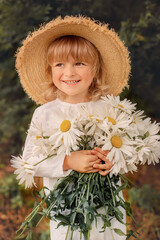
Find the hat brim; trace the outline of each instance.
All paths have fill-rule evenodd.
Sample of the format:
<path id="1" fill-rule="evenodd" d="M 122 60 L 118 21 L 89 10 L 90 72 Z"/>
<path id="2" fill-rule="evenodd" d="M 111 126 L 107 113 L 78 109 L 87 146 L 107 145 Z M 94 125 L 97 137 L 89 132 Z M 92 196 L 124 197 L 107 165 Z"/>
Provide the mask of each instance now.
<path id="1" fill-rule="evenodd" d="M 44 97 L 43 94 L 47 85 L 43 84 L 47 81 L 45 72 L 46 66 L 46 62 L 47 50 L 52 41 L 62 36 L 69 35 L 74 35 L 82 37 L 90 41 L 99 51 L 102 57 L 105 67 L 105 75 L 106 83 L 109 87 L 108 93 L 110 94 L 117 95 L 121 93 L 123 88 L 127 86 L 130 70 L 130 62 L 128 49 L 124 45 L 114 30 L 108 28 L 108 25 L 97 24 L 97 23 L 89 18 L 81 17 L 70 17 L 68 16 L 63 19 L 59 17 L 57 19 L 53 20 L 44 26 L 41 26 L 40 29 L 28 35 L 21 48 L 17 51 L 16 67 L 20 77 L 21 83 L 23 87 L 29 96 L 38 104 L 43 104 L 47 102 Z"/>

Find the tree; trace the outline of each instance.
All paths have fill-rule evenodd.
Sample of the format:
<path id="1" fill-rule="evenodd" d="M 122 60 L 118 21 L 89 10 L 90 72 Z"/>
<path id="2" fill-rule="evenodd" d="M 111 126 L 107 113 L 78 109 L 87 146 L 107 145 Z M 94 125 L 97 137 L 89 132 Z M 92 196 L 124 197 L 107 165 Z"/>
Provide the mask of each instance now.
<path id="1" fill-rule="evenodd" d="M 68 0 L 22 0 L 13 1 L 15 0 L 1 0 L 0 5 L 0 51 L 0 87 L 1 91 L 0 100 L 0 109 L 1 123 L 0 128 L 1 144 L 0 148 L 4 151 L 5 148 L 8 153 L 8 147 L 4 148 L 9 143 L 9 153 L 15 154 L 20 152 L 20 148 L 24 142 L 26 135 L 25 133 L 27 129 L 33 112 L 36 106 L 27 96 L 20 85 L 19 79 L 14 67 L 15 63 L 15 53 L 18 47 L 20 47 L 23 39 L 27 36 L 28 32 L 32 31 L 39 26 L 40 23 L 49 21 L 59 15 L 76 15 L 80 14 L 95 18 L 108 23 L 117 30 L 119 30 L 121 21 L 125 21 L 130 17 L 135 21 L 137 20 L 140 12 L 143 12 L 143 1 L 123 0 L 124 1 L 108 0 L 110 1 L 102 0 L 97 1 L 95 0 L 80 1 Z"/>
<path id="2" fill-rule="evenodd" d="M 157 119 L 160 119 L 160 112 L 159 108 L 160 102 L 159 66 L 160 60 L 160 50 L 159 46 L 160 42 L 160 4 L 159 0 L 155 1 L 145 1 L 145 12 L 141 14 L 138 20 L 134 22 L 130 19 L 123 21 L 121 25 L 120 34 L 121 38 L 125 41 L 130 50 L 131 54 L 132 66 L 132 74 L 130 84 L 130 91 L 129 95 L 131 99 L 135 99 L 138 103 L 140 108 L 145 109 L 147 114 Z"/>

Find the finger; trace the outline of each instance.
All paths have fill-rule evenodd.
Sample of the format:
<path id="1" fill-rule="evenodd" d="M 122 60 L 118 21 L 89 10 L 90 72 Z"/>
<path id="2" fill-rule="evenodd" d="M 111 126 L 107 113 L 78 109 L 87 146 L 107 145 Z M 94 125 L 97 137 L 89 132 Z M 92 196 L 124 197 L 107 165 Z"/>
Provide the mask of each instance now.
<path id="1" fill-rule="evenodd" d="M 92 168 L 94 164 L 100 164 L 101 163 L 101 159 L 97 159 L 99 160 L 89 162 L 89 166 L 92 166 Z"/>
<path id="2" fill-rule="evenodd" d="M 99 159 L 97 155 L 92 155 L 88 156 L 88 161 L 90 162 L 94 162 L 98 160 Z"/>
<path id="3" fill-rule="evenodd" d="M 90 173 L 99 172 L 99 169 L 91 169 L 93 170 L 89 170 L 85 173 Z"/>
<path id="4" fill-rule="evenodd" d="M 105 170 L 110 170 L 112 168 L 113 164 L 110 162 L 107 164 L 94 164 L 93 167 L 96 168 L 102 169 Z"/>
<path id="5" fill-rule="evenodd" d="M 86 155 L 92 155 L 93 154 L 93 150 L 82 150 L 82 152 Z"/>
<path id="6" fill-rule="evenodd" d="M 99 158 L 104 161 L 106 161 L 106 155 L 102 154 L 102 153 L 95 150 L 94 149 L 94 154 Z"/>
<path id="7" fill-rule="evenodd" d="M 94 150 L 95 150 L 102 153 L 109 153 L 109 150 L 102 150 L 102 148 L 95 147 Z"/>
<path id="8" fill-rule="evenodd" d="M 107 155 L 109 152 L 109 150 L 102 150 L 101 148 L 95 147 L 94 150 L 99 152 L 107 156 Z"/>
<path id="9" fill-rule="evenodd" d="M 104 176 L 108 175 L 110 171 L 108 170 L 104 170 L 106 171 L 99 171 L 99 174 L 103 176 Z"/>

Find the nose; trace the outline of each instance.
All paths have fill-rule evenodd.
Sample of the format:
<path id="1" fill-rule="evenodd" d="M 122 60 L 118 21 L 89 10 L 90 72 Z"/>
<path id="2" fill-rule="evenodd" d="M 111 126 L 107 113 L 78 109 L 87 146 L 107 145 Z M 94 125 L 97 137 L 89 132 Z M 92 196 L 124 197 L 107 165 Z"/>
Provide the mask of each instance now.
<path id="1" fill-rule="evenodd" d="M 74 75 L 75 73 L 74 66 L 71 64 L 67 64 L 65 67 L 65 72 L 64 73 L 66 77 L 70 77 Z"/>

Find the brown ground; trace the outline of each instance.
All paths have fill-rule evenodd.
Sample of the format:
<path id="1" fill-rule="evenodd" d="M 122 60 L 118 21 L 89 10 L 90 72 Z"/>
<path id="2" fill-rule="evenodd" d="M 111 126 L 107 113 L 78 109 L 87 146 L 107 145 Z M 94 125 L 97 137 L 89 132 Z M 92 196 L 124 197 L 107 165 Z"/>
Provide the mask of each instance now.
<path id="1" fill-rule="evenodd" d="M 0 235 L 0 240 L 14 240 L 15 232 L 18 228 L 31 209 L 29 209 L 26 203 L 26 197 L 31 199 L 30 194 L 27 196 L 24 195 L 25 202 L 24 206 L 18 209 L 12 209 L 9 202 L 9 199 L 5 198 L 4 200 L 4 196 L 0 196 Z M 141 240 L 156 240 L 160 239 L 160 214 L 157 212 L 149 212 L 139 207 L 138 205 L 134 204 L 132 207 L 134 216 L 136 220 L 140 225 L 137 229 L 138 229 L 139 235 L 138 235 Z M 129 178 L 140 187 L 144 184 L 150 184 L 154 188 L 160 193 L 160 184 L 159 180 L 160 170 L 160 164 L 154 166 L 153 165 L 140 167 L 138 172 L 134 174 L 128 174 Z M 9 160 L 3 161 L 4 167 L 0 169 L 0 180 L 14 171 L 9 165 Z M 42 181 L 38 180 L 38 186 L 41 187 L 41 182 Z M 44 224 L 41 224 L 41 231 L 43 228 Z M 5 204 L 1 204 L 1 203 L 5 201 Z M 124 192 L 125 196 L 126 198 L 126 194 Z"/>

